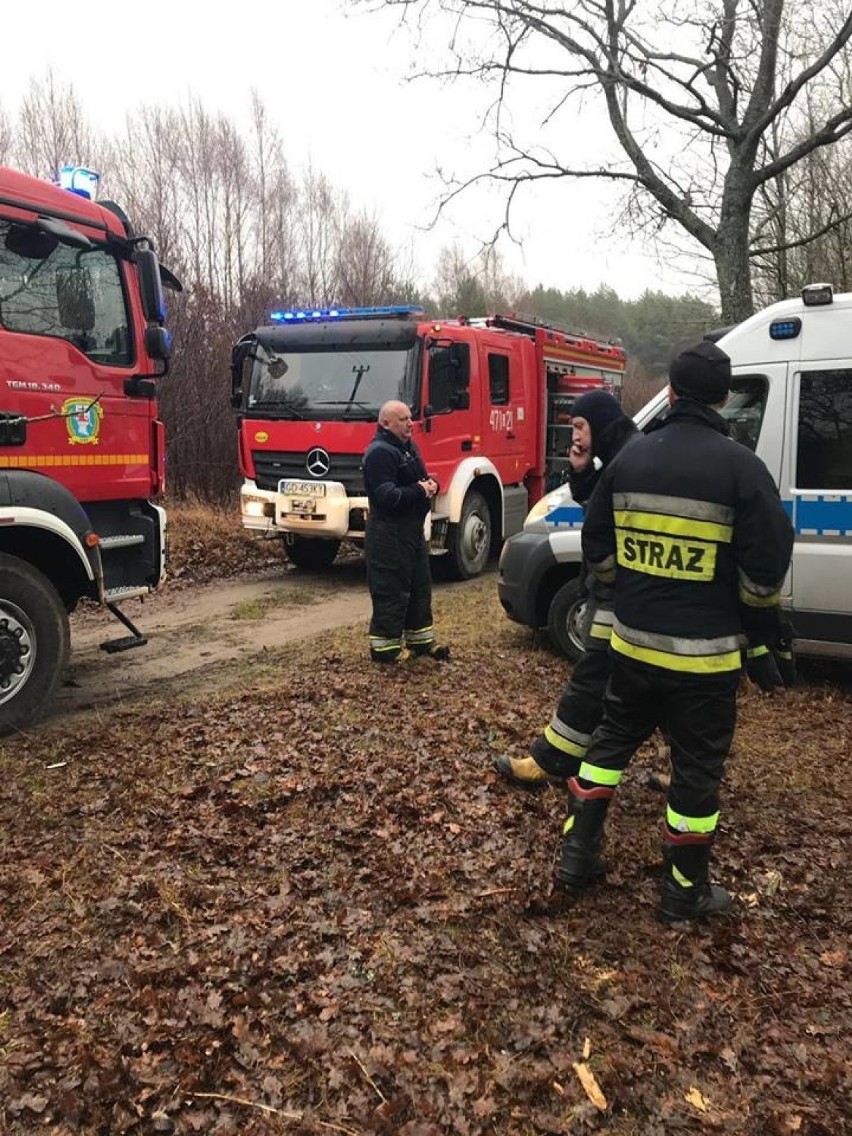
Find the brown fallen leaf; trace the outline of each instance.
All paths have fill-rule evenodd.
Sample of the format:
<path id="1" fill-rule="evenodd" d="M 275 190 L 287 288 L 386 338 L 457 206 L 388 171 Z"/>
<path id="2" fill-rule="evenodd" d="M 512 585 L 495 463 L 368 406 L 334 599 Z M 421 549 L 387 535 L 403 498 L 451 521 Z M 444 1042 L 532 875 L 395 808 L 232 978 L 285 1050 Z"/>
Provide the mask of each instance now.
<path id="1" fill-rule="evenodd" d="M 607 1101 L 596 1080 L 595 1076 L 585 1063 L 578 1063 L 574 1062 L 573 1067 L 587 1096 L 593 1105 L 601 1111 L 605 1111 L 607 1107 Z"/>

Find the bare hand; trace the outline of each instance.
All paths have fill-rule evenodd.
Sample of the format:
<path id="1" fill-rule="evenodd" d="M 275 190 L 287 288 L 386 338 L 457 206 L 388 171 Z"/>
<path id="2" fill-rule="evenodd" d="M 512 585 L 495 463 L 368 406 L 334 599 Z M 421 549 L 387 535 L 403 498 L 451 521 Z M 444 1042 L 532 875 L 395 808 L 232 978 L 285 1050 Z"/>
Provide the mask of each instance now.
<path id="1" fill-rule="evenodd" d="M 437 483 L 431 478 L 426 478 L 426 479 L 419 481 L 418 484 L 426 495 L 427 499 L 432 499 L 437 491 Z"/>

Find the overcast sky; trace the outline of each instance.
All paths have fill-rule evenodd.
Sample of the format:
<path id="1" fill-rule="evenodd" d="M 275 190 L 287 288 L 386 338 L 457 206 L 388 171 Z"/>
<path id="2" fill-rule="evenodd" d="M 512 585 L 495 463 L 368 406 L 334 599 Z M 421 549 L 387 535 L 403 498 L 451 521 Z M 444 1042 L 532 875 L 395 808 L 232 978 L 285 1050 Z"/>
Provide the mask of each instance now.
<path id="1" fill-rule="evenodd" d="M 82 5 L 43 0 L 38 6 L 39 36 L 22 36 L 14 50 L 6 50 L 0 74 L 0 105 L 12 115 L 33 78 L 43 79 L 50 68 L 59 83 L 72 84 L 92 125 L 108 132 L 121 129 L 125 115 L 142 104 L 180 105 L 195 95 L 209 112 L 222 111 L 238 123 L 247 123 L 253 87 L 282 131 L 293 170 L 311 162 L 349 192 L 352 204 L 375 213 L 393 244 L 410 252 L 417 276 L 428 283 L 439 248 L 456 240 L 470 254 L 493 232 L 502 210 L 494 192 L 472 190 L 452 205 L 431 233 L 423 232 L 442 189 L 435 168 L 463 175 L 485 168 L 492 153 L 491 139 L 478 128 L 488 94 L 481 86 L 443 87 L 432 80 L 406 81 L 415 58 L 412 35 L 401 30 L 393 13 L 353 14 L 342 0 L 242 0 L 232 5 L 202 5 L 184 0 L 150 7 L 95 0 Z M 609 285 L 625 298 L 635 298 L 648 286 L 677 294 L 698 287 L 690 264 L 648 244 L 632 243 L 611 228 L 618 197 L 600 181 L 572 186 L 564 181 L 542 183 L 527 192 L 516 218 L 521 247 L 501 243 L 505 265 L 532 286 L 538 283 L 562 289 Z M 589 111 L 573 121 L 571 145 L 583 151 L 606 136 L 606 126 Z"/>

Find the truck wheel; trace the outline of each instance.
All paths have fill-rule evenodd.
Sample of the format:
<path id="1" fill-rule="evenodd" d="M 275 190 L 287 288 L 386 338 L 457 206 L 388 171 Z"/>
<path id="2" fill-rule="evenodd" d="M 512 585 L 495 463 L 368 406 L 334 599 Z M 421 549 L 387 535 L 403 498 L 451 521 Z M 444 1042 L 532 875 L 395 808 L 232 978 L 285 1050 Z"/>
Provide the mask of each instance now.
<path id="1" fill-rule="evenodd" d="M 302 569 L 315 570 L 326 570 L 333 564 L 340 547 L 340 540 L 334 540 L 306 538 L 299 536 L 284 537 L 284 545 L 288 557 L 293 564 Z"/>
<path id="2" fill-rule="evenodd" d="M 466 579 L 479 575 L 484 568 L 490 555 L 492 539 L 492 518 L 487 502 L 479 492 L 471 489 L 465 497 L 459 522 L 449 526 L 448 539 L 447 570 L 454 579 Z"/>
<path id="3" fill-rule="evenodd" d="M 555 594 L 548 610 L 548 632 L 552 642 L 558 649 L 571 660 L 576 661 L 584 652 L 581 634 L 581 624 L 586 605 L 586 597 L 580 595 L 580 579 L 577 577 L 563 584 Z"/>
<path id="4" fill-rule="evenodd" d="M 68 656 L 70 635 L 67 616 L 63 602 L 51 582 L 38 569 L 15 557 L 0 553 L 0 733 L 6 733 L 31 723 L 54 695 Z"/>

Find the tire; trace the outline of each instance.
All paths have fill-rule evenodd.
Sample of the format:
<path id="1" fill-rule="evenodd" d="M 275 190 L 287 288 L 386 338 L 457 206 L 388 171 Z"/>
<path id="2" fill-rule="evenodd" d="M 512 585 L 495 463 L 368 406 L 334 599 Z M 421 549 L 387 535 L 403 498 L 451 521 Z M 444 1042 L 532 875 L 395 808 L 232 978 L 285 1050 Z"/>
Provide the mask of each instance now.
<path id="1" fill-rule="evenodd" d="M 470 490 L 465 497 L 459 522 L 450 526 L 448 535 L 447 570 L 451 578 L 464 580 L 478 575 L 482 572 L 490 557 L 493 534 L 493 524 L 490 510 L 484 497 L 478 491 Z"/>
<path id="2" fill-rule="evenodd" d="M 53 584 L 37 569 L 16 557 L 0 553 L 0 735 L 24 727 L 36 719 L 54 695 L 68 658 L 70 634 L 65 606 Z"/>
<path id="3" fill-rule="evenodd" d="M 336 557 L 340 547 L 340 541 L 315 538 L 307 538 L 298 535 L 284 537 L 284 545 L 289 560 L 300 569 L 313 570 L 325 570 L 331 567 Z"/>
<path id="4" fill-rule="evenodd" d="M 562 585 L 553 597 L 548 612 L 548 632 L 552 643 L 559 651 L 575 662 L 584 652 L 580 628 L 586 605 L 586 597 L 580 594 L 580 580 L 579 576 Z"/>

